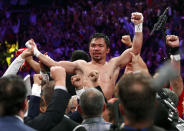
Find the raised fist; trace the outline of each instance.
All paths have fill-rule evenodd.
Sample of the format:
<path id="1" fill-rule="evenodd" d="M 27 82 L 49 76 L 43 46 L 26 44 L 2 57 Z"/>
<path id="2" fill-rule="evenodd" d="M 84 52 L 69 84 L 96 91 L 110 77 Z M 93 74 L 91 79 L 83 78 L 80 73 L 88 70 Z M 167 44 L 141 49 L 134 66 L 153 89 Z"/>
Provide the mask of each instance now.
<path id="1" fill-rule="evenodd" d="M 122 36 L 121 43 L 122 41 L 125 45 L 129 46 L 133 46 L 132 45 L 131 39 L 129 35 L 126 35 Z"/>
<path id="2" fill-rule="evenodd" d="M 175 47 L 179 47 L 179 40 L 178 36 L 172 35 L 167 35 L 166 38 L 166 42 L 170 47 L 174 48 Z"/>
<path id="3" fill-rule="evenodd" d="M 91 81 L 93 82 L 97 82 L 99 75 L 98 71 L 94 70 L 95 71 L 90 72 L 88 76 Z"/>
<path id="4" fill-rule="evenodd" d="M 33 49 L 35 46 L 37 49 L 37 46 L 33 39 L 31 39 L 27 41 L 25 45 L 28 49 Z"/>
<path id="5" fill-rule="evenodd" d="M 88 76 L 89 80 L 88 85 L 88 87 L 94 87 L 98 86 L 98 84 L 99 72 L 95 70 L 94 70 L 90 72 Z"/>
<path id="6" fill-rule="evenodd" d="M 142 13 L 136 12 L 135 12 L 131 14 L 131 20 L 135 25 L 143 23 L 143 17 Z"/>
<path id="7" fill-rule="evenodd" d="M 33 51 L 29 49 L 25 49 L 22 53 L 21 55 L 24 60 L 26 58 L 33 55 Z"/>
<path id="8" fill-rule="evenodd" d="M 41 74 L 34 74 L 33 78 L 34 84 L 36 84 L 41 85 L 42 79 L 42 78 Z"/>
<path id="9" fill-rule="evenodd" d="M 65 86 L 66 73 L 64 68 L 60 66 L 54 66 L 50 68 L 50 73 L 51 77 L 55 80 L 55 85 Z"/>
<path id="10" fill-rule="evenodd" d="M 71 82 L 74 87 L 75 85 L 75 87 L 77 90 L 82 89 L 83 85 L 83 83 L 80 75 L 75 75 L 71 77 Z"/>

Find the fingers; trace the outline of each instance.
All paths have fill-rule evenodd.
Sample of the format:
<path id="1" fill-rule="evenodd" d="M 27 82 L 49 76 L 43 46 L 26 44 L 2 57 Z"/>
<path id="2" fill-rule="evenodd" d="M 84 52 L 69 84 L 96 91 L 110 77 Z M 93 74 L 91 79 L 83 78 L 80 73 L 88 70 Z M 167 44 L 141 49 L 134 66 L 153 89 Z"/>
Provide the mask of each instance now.
<path id="1" fill-rule="evenodd" d="M 97 81 L 99 76 L 99 72 L 95 70 L 91 72 L 90 72 L 88 76 L 91 81 L 96 82 Z"/>
<path id="2" fill-rule="evenodd" d="M 166 38 L 166 42 L 169 46 L 173 48 L 174 47 L 179 47 L 179 37 L 174 35 L 167 35 Z"/>
<path id="3" fill-rule="evenodd" d="M 22 53 L 21 55 L 23 59 L 25 59 L 30 56 L 33 56 L 33 50 L 27 49 L 25 49 Z"/>
<path id="4" fill-rule="evenodd" d="M 125 45 L 130 46 L 132 45 L 131 39 L 129 35 L 125 35 L 121 37 L 123 38 L 121 40 Z"/>
<path id="5" fill-rule="evenodd" d="M 71 77 L 71 81 L 73 85 L 76 81 L 77 82 L 81 81 L 81 77 L 79 75 L 75 75 Z"/>
<path id="6" fill-rule="evenodd" d="M 28 49 L 32 49 L 32 50 L 36 47 L 37 48 L 36 44 L 32 38 L 26 42 L 25 45 Z"/>
<path id="7" fill-rule="evenodd" d="M 131 19 L 131 23 L 132 22 L 136 25 L 143 23 L 143 20 L 137 20 Z"/>
<path id="8" fill-rule="evenodd" d="M 40 75 L 37 77 L 41 80 L 42 80 L 42 76 Z"/>
<path id="9" fill-rule="evenodd" d="M 77 75 L 75 75 L 71 77 L 71 82 L 73 86 L 75 86 L 76 89 L 81 89 L 82 87 L 82 83 L 83 85 L 82 81 L 81 76 Z"/>
<path id="10" fill-rule="evenodd" d="M 33 39 L 32 38 L 29 40 L 30 44 L 35 46 L 36 45 Z"/>
<path id="11" fill-rule="evenodd" d="M 168 41 L 175 41 L 179 39 L 178 36 L 174 35 L 167 35 L 166 38 Z"/>
<path id="12" fill-rule="evenodd" d="M 133 18 L 131 18 L 131 22 L 132 22 L 137 25 L 138 24 L 143 23 L 143 20 L 137 20 Z"/>
<path id="13" fill-rule="evenodd" d="M 131 14 L 131 20 L 134 24 L 138 25 L 137 24 L 143 23 L 143 17 L 142 13 L 136 12 L 135 12 Z"/>
<path id="14" fill-rule="evenodd" d="M 137 12 L 133 12 L 131 15 L 131 19 L 138 20 L 143 20 L 143 16 L 142 13 Z"/>

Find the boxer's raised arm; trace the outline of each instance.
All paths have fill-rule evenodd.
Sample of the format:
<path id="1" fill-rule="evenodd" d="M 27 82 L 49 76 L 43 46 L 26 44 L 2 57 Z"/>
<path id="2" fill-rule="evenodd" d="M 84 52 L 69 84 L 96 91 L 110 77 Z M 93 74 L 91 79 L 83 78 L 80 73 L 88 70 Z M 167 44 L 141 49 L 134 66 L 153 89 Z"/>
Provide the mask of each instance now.
<path id="1" fill-rule="evenodd" d="M 60 62 L 55 61 L 49 57 L 42 54 L 38 54 L 40 55 L 37 57 L 40 61 L 40 62 L 49 67 L 54 66 L 60 66 L 64 68 L 65 68 L 66 72 L 72 74 L 73 72 L 74 74 L 77 67 L 77 62 L 75 61 L 76 62 L 62 61 L 58 61 Z"/>
<path id="2" fill-rule="evenodd" d="M 78 61 L 73 62 L 65 61 L 58 61 L 60 62 L 55 61 L 48 56 L 41 53 L 37 48 L 37 46 L 33 39 L 29 40 L 27 43 L 26 41 L 26 45 L 25 43 L 26 47 L 33 50 L 33 54 L 40 60 L 40 62 L 49 67 L 54 66 L 63 66 L 61 67 L 65 68 L 66 72 L 69 73 L 75 73 L 76 68 L 77 70 Z"/>
<path id="3" fill-rule="evenodd" d="M 114 58 L 115 62 L 116 62 L 116 66 L 120 67 L 121 68 L 122 68 L 130 62 L 131 62 L 132 56 L 130 53 L 131 52 L 135 54 L 136 55 L 140 53 L 142 47 L 143 37 L 142 29 L 143 27 L 142 28 L 143 24 L 143 17 L 141 13 L 132 13 L 131 20 L 134 23 L 135 27 L 135 33 L 133 41 L 132 47 L 126 50 L 118 57 Z"/>

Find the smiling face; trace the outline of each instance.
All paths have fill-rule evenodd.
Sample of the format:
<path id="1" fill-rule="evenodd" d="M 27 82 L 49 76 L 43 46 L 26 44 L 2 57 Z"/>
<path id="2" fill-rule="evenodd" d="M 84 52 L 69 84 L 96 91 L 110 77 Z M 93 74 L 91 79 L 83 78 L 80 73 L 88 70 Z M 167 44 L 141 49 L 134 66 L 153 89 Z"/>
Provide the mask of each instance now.
<path id="1" fill-rule="evenodd" d="M 93 38 L 90 43 L 89 48 L 89 52 L 92 59 L 92 60 L 97 61 L 103 60 L 106 59 L 106 56 L 109 52 L 109 48 L 107 48 L 107 46 L 105 42 L 104 38 Z"/>

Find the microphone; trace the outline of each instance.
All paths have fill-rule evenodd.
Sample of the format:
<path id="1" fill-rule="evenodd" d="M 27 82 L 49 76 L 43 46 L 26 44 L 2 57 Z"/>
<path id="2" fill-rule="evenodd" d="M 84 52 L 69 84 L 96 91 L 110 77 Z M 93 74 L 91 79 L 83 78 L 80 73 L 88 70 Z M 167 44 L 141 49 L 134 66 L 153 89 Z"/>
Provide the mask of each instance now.
<path id="1" fill-rule="evenodd" d="M 167 20 L 168 16 L 167 16 L 169 8 L 167 7 L 163 13 L 162 16 L 161 14 L 157 22 L 158 23 L 155 23 L 153 28 L 150 34 L 150 36 L 156 31 L 161 30 L 165 24 Z"/>

